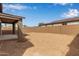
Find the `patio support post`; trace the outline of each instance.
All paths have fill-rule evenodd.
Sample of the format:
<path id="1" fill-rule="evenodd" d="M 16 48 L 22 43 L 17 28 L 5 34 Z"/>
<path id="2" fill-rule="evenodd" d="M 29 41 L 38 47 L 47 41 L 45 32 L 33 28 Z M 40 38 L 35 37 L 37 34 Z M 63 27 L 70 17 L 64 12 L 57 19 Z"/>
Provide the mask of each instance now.
<path id="1" fill-rule="evenodd" d="M 13 23 L 13 34 L 15 34 L 16 28 L 15 27 L 15 23 Z"/>
<path id="2" fill-rule="evenodd" d="M 18 21 L 18 25 L 17 23 L 18 27 L 18 41 L 22 41 L 21 42 L 25 39 L 24 38 L 22 30 L 22 21 Z"/>

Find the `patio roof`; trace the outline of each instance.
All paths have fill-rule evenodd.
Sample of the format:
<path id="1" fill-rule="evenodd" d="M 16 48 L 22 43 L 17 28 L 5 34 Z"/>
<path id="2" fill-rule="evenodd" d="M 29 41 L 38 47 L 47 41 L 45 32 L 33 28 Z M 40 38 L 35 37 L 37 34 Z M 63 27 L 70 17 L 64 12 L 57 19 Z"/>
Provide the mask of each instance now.
<path id="1" fill-rule="evenodd" d="M 12 23 L 17 22 L 17 21 L 22 19 L 23 18 L 25 17 L 15 15 L 4 13 L 0 13 L 0 22 L 7 23 Z"/>

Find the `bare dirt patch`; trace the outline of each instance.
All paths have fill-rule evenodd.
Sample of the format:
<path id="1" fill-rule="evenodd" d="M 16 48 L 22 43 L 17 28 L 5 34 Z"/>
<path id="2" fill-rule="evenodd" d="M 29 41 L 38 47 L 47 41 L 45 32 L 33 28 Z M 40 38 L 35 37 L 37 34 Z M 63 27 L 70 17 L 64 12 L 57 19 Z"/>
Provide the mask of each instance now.
<path id="1" fill-rule="evenodd" d="M 66 55 L 79 55 L 79 51 L 77 47 L 74 47 L 74 44 L 75 43 L 71 43 L 75 40 L 76 40 L 75 37 L 75 35 L 66 35 L 60 34 L 46 33 L 27 33 L 29 34 L 28 38 L 30 39 L 30 42 L 32 42 L 34 46 L 31 48 L 25 51 L 24 55 L 50 55 L 55 56 L 53 55 L 57 56 L 60 55 L 58 56 L 63 55 L 61 56 Z M 77 43 L 78 41 L 74 41 Z M 75 46 L 79 46 L 77 44 Z M 72 46 L 72 47 L 70 46 L 71 44 Z M 27 53 L 29 54 L 26 54 Z M 79 44 L 79 43 L 78 43 L 78 44 Z M 72 44 L 73 44 L 73 45 L 72 45 Z"/>

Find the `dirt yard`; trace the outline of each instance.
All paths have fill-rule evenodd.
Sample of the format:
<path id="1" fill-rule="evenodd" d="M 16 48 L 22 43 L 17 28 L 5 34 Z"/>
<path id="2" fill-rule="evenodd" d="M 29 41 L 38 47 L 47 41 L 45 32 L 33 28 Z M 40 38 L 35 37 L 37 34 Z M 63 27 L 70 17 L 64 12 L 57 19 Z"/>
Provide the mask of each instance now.
<path id="1" fill-rule="evenodd" d="M 20 56 L 25 56 L 29 55 L 34 56 L 38 55 L 39 56 L 48 56 L 46 55 L 53 56 L 57 56 L 72 55 L 79 55 L 79 45 L 78 47 L 79 43 L 79 35 L 68 35 L 62 34 L 48 33 L 41 33 L 29 32 L 31 33 L 27 33 L 27 35 L 25 37 L 27 41 L 23 42 L 17 42 L 17 40 L 2 41 L 0 41 L 0 55 L 6 55 L 11 56 L 9 55 L 15 56 L 19 55 Z"/>
<path id="2" fill-rule="evenodd" d="M 79 39 L 78 37 L 79 35 L 75 36 L 76 35 L 67 35 L 61 34 L 57 34 L 53 33 L 55 34 L 49 33 L 27 33 L 29 34 L 26 38 L 30 39 L 29 40 L 33 45 L 34 46 L 25 51 L 26 52 L 22 55 L 42 55 L 47 56 L 45 55 L 55 56 L 59 56 L 63 55 L 61 56 L 68 55 L 79 55 L 79 47 L 78 49 L 79 42 L 78 38 Z"/>

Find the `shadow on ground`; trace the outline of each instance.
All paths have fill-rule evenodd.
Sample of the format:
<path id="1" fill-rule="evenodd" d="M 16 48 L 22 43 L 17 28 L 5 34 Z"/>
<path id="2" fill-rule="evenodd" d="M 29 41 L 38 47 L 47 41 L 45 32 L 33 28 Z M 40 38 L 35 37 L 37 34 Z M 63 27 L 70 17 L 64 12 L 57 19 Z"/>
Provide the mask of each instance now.
<path id="1" fill-rule="evenodd" d="M 6 41 L 8 40 L 4 41 L 1 41 L 0 44 L 0 55 L 3 56 L 11 56 L 9 55 L 14 56 L 22 56 L 23 55 L 26 50 L 27 52 L 27 49 L 33 47 L 33 45 L 30 41 L 26 39 L 28 41 L 22 42 L 17 42 L 17 40 L 10 40 Z"/>
<path id="2" fill-rule="evenodd" d="M 79 56 L 79 34 L 77 34 L 75 38 L 73 40 L 69 45 L 69 50 L 66 55 L 69 56 Z"/>
<path id="3" fill-rule="evenodd" d="M 3 40 L 5 41 L 1 40 L 3 41 L 0 40 L 0 56 L 22 56 L 23 55 L 25 51 L 28 51 L 26 50 L 34 46 L 29 40 L 30 39 L 28 39 L 24 37 L 29 35 L 28 34 L 24 34 L 24 36 L 23 40 L 26 40 L 23 42 L 19 42 L 18 39 L 14 40 L 16 39 L 12 40 L 13 39 L 9 40 Z M 26 54 L 28 54 L 27 52 Z M 9 31 L 8 30 L 8 32 L 9 32 Z"/>

